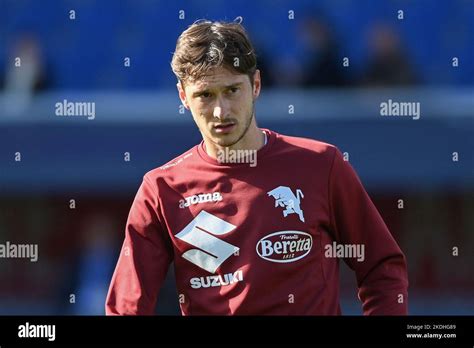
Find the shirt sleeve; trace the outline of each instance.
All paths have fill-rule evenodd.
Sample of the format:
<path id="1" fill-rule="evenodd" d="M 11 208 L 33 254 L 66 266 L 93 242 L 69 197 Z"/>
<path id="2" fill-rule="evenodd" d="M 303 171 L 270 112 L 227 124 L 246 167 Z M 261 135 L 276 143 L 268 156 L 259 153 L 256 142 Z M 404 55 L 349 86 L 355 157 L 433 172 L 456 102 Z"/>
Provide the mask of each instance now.
<path id="1" fill-rule="evenodd" d="M 357 295 L 362 302 L 364 315 L 406 315 L 408 310 L 407 301 L 407 293 L 408 283 L 406 259 L 364 188 L 357 175 L 349 163 L 344 160 L 340 151 L 336 148 L 329 180 L 329 200 L 332 231 L 335 235 L 336 243 L 363 245 L 364 251 L 363 262 L 355 258 L 344 258 L 350 268 L 355 271 L 359 290 Z"/>
<path id="2" fill-rule="evenodd" d="M 154 314 L 158 294 L 172 260 L 173 253 L 170 239 L 167 234 L 162 228 L 158 216 L 158 194 L 153 188 L 146 176 L 145 176 L 133 202 L 126 225 L 125 237 L 121 251 L 110 285 L 105 307 L 106 315 L 150 315 Z"/>

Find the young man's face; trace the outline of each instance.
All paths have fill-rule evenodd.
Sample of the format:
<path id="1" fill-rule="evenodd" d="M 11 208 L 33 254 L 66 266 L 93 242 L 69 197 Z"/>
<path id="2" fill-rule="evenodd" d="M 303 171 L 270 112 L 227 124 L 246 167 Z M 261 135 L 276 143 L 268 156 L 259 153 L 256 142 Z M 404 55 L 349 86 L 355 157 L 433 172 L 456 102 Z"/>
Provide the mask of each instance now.
<path id="1" fill-rule="evenodd" d="M 260 74 L 258 69 L 254 75 L 253 88 L 247 74 L 235 74 L 224 68 L 220 67 L 212 71 L 212 73 L 196 81 L 185 83 L 184 88 L 178 83 L 179 96 L 185 107 L 190 110 L 197 125 L 204 138 L 219 146 L 231 146 L 242 140 L 251 126 L 257 127 L 253 121 L 254 103 L 260 92 Z"/>

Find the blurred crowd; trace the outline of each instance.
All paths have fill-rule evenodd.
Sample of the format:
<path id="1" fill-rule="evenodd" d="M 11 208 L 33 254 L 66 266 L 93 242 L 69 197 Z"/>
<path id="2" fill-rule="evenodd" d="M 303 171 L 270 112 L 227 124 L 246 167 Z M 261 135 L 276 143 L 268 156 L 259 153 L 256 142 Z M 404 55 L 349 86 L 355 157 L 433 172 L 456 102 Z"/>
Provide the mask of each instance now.
<path id="1" fill-rule="evenodd" d="M 352 69 L 356 57 L 345 55 L 341 48 L 341 41 L 338 37 L 336 29 L 325 18 L 309 16 L 298 22 L 294 49 L 287 52 L 271 52 L 260 43 L 255 45 L 258 56 L 258 65 L 262 73 L 264 87 L 289 88 L 373 87 L 391 87 L 410 86 L 423 83 L 423 78 L 415 68 L 409 52 L 400 35 L 391 25 L 382 22 L 374 24 L 366 34 L 366 53 L 361 69 L 356 70 Z M 8 48 L 8 58 L 0 77 L 0 83 L 5 93 L 14 98 L 14 102 L 10 103 L 9 108 L 20 109 L 33 94 L 49 89 L 56 89 L 61 86 L 58 80 L 65 71 L 56 72 L 53 64 L 49 62 L 41 41 L 33 32 L 21 32 L 14 38 Z M 91 83 L 88 89 L 101 88 Z M 143 88 L 150 87 L 144 84 Z"/>
<path id="2" fill-rule="evenodd" d="M 340 48 L 340 43 L 333 27 L 325 19 L 313 17 L 307 17 L 299 24 L 298 33 L 299 56 L 289 57 L 285 55 L 269 55 L 260 58 L 260 65 L 263 72 L 263 81 L 266 86 L 273 87 L 323 88 L 334 87 L 397 87 L 417 84 L 419 80 L 410 61 L 410 57 L 400 37 L 393 28 L 386 24 L 378 24 L 372 27 L 367 37 L 368 52 L 364 68 L 360 74 L 351 73 L 351 57 L 344 56 Z"/>

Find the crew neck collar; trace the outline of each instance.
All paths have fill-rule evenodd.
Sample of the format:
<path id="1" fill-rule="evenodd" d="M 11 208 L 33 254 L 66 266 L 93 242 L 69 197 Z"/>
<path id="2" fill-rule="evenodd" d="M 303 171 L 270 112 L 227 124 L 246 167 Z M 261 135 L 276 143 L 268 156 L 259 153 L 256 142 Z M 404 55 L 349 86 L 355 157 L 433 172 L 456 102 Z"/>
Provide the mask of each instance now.
<path id="1" fill-rule="evenodd" d="M 197 151 L 200 157 L 205 161 L 211 164 L 216 165 L 222 167 L 231 167 L 248 166 L 248 163 L 222 163 L 207 154 L 203 139 L 197 147 Z M 267 143 L 257 151 L 257 158 L 259 162 L 263 157 L 270 149 L 273 145 L 276 138 L 276 134 L 272 131 L 268 129 L 262 128 L 258 128 L 266 135 Z"/>

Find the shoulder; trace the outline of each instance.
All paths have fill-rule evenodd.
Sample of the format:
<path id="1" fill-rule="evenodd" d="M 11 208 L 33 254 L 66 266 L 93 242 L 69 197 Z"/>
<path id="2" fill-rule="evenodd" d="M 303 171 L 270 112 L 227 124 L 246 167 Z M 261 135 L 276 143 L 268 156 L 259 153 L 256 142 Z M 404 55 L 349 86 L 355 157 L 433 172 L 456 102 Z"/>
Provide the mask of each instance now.
<path id="1" fill-rule="evenodd" d="M 175 175 L 178 171 L 180 172 L 187 167 L 194 159 L 197 155 L 195 146 L 164 164 L 147 172 L 144 176 L 144 180 L 147 181 L 156 182 L 157 179 L 169 177 Z"/>
<path id="2" fill-rule="evenodd" d="M 332 162 L 339 151 L 335 145 L 325 142 L 319 140 L 301 137 L 291 136 L 276 133 L 277 141 L 277 148 L 284 151 L 288 151 L 292 153 L 292 155 L 299 156 L 308 156 L 312 158 L 316 158 L 333 163 Z"/>

